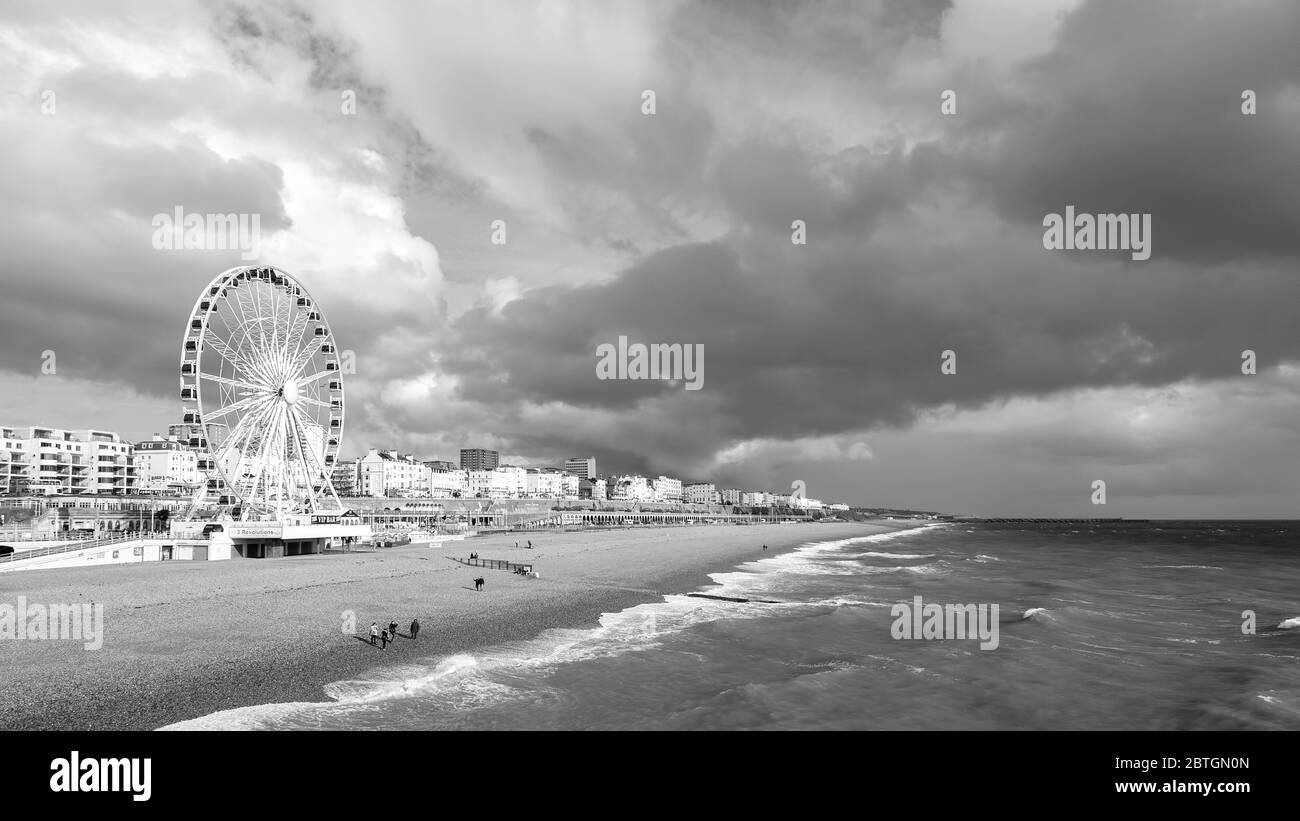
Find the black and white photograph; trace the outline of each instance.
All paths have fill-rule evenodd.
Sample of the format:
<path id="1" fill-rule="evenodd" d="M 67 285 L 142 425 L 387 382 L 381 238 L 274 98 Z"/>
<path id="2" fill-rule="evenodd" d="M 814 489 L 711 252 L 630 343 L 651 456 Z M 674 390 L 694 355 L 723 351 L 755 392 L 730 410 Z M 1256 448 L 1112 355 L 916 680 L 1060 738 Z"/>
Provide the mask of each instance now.
<path id="1" fill-rule="evenodd" d="M 76 793 L 114 792 L 113 804 L 156 804 L 209 748 L 233 764 L 268 743 L 335 758 L 354 737 L 392 750 L 348 772 L 407 767 L 406 744 L 444 746 L 512 733 L 565 734 L 596 760 L 653 739 L 685 755 L 750 730 L 816 749 L 827 732 L 876 756 L 889 745 L 1001 747 L 1009 759 L 1101 742 L 1077 790 L 1125 806 L 1123 792 L 1178 793 L 1226 813 L 1267 784 L 1254 739 L 1300 729 L 1300 4 L 1289 0 L 322 0 L 13 0 L 0 11 L 0 738 L 47 738 L 62 755 L 31 754 L 31 781 L 52 807 Z M 476 754 L 469 759 L 541 790 L 568 782 Z M 775 740 L 765 778 L 797 755 Z M 1158 753 L 1156 742 L 1200 744 L 1188 758 Z M 881 758 L 874 778 L 907 777 Z"/>

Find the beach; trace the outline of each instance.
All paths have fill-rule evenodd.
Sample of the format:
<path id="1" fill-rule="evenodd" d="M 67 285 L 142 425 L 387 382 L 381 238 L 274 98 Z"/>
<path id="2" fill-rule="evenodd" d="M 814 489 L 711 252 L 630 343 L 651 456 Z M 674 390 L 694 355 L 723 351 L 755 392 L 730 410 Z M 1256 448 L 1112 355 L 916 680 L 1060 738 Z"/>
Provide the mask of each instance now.
<path id="1" fill-rule="evenodd" d="M 0 574 L 0 603 L 103 604 L 103 648 L 88 651 L 80 640 L 0 640 L 1 729 L 90 730 L 149 730 L 223 710 L 275 702 L 327 700 L 321 687 L 380 666 L 531 639 L 547 629 L 593 627 L 603 614 L 708 586 L 710 574 L 813 542 L 881 533 L 914 525 L 903 520 L 862 523 L 732 526 L 697 526 L 496 534 L 431 546 L 421 544 L 356 553 L 202 563 L 170 562 Z M 449 557 L 468 557 L 472 551 L 482 558 L 532 563 L 541 577 L 533 580 L 505 571 L 463 566 Z M 368 644 L 369 624 L 397 621 L 404 636 L 413 617 L 422 625 L 417 641 L 402 637 L 385 649 Z M 473 590 L 476 575 L 487 580 L 483 592 Z"/>

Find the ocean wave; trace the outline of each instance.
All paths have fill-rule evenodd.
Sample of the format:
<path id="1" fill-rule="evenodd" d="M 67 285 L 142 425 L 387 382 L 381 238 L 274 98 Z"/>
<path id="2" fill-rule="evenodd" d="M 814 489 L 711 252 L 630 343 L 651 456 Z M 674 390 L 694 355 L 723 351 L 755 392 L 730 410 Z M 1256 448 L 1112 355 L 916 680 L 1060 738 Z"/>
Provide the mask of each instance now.
<path id="1" fill-rule="evenodd" d="M 402 675 L 402 671 L 395 671 L 396 677 L 389 680 L 348 680 L 325 685 L 324 693 L 337 703 L 360 704 L 410 695 L 436 687 L 449 677 L 458 675 L 477 666 L 478 662 L 472 655 L 458 654 L 441 661 L 433 669 L 419 668 L 409 671 L 407 675 Z"/>
<path id="2" fill-rule="evenodd" d="M 878 552 L 871 551 L 861 553 L 849 554 L 845 559 L 874 558 L 905 559 L 927 559 L 934 558 L 934 554 L 915 554 Z"/>
<path id="3" fill-rule="evenodd" d="M 1223 570 L 1223 567 L 1200 565 L 1148 565 L 1140 567 L 1143 569 L 1200 569 Z"/>
<path id="4" fill-rule="evenodd" d="M 244 707 L 221 711 L 194 719 L 179 722 L 159 728 L 158 731 L 226 731 L 276 729 L 287 718 L 328 705 L 317 702 L 285 702 Z"/>
<path id="5" fill-rule="evenodd" d="M 1284 630 L 1300 628 L 1300 617 L 1293 617 L 1284 620 L 1278 624 L 1276 629 Z"/>

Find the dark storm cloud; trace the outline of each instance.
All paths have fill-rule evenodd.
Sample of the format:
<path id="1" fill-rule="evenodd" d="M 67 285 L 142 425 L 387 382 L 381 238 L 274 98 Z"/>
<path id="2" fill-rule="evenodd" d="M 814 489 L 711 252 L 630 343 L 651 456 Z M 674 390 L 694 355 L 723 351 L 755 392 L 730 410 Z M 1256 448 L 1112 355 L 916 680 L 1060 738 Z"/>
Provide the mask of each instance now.
<path id="1" fill-rule="evenodd" d="M 1128 3 L 1094 2 L 1081 8 L 1064 22 L 1057 49 L 1024 69 L 999 106 L 1000 118 L 953 124 L 954 138 L 966 140 L 965 150 L 956 150 L 950 170 L 974 180 L 980 195 L 1009 217 L 1040 228 L 1044 213 L 1060 213 L 1068 203 L 1087 213 L 1152 213 L 1156 256 L 1196 262 L 1236 261 L 1296 255 L 1300 247 L 1300 162 L 1300 52 L 1294 40 L 1300 28 L 1300 7 L 1293 3 L 1216 4 L 1171 2 Z M 1258 114 L 1243 115 L 1241 93 L 1247 88 L 1257 93 Z"/>
<path id="2" fill-rule="evenodd" d="M 631 412 L 647 399 L 682 390 L 664 383 L 599 381 L 594 377 L 595 345 L 625 335 L 633 341 L 704 344 L 705 391 L 716 397 L 716 447 L 747 438 L 837 434 L 881 424 L 906 425 L 922 409 L 951 403 L 965 408 L 1020 395 L 1046 395 L 1073 388 L 1163 384 L 1238 375 L 1242 349 L 1257 349 L 1263 368 L 1300 357 L 1300 336 L 1293 318 L 1300 288 L 1286 263 L 1297 251 L 1296 162 L 1293 93 L 1300 63 L 1287 32 L 1299 30 L 1300 10 L 1283 6 L 1216 7 L 1213 13 L 1190 15 L 1177 6 L 1094 4 L 1066 22 L 1059 49 L 1021 69 L 1001 99 L 986 85 L 980 91 L 1003 116 L 950 125 L 951 135 L 916 149 L 820 151 L 807 144 L 753 140 L 720 149 L 711 178 L 735 221 L 731 237 L 653 254 L 605 284 L 529 292 L 497 314 L 484 310 L 466 315 L 454 328 L 461 348 L 441 362 L 463 378 L 463 397 L 486 402 L 552 401 Z M 1043 251 L 1041 219 L 1070 203 L 1083 210 L 1154 213 L 1154 252 L 1151 262 Z M 1240 89 L 1251 88 L 1278 107 L 1253 119 L 1240 114 Z M 948 348 L 958 352 L 958 374 L 940 375 L 938 354 Z M 809 245 L 790 246 L 790 222 L 807 220 Z M 666 409 L 684 426 L 701 410 L 679 402 Z M 1151 445 L 1136 450 L 1154 460 L 1168 454 Z"/>
<path id="3" fill-rule="evenodd" d="M 19 162 L 21 170 L 0 182 L 5 199 L 25 204 L 0 227 L 0 239 L 7 250 L 4 298 L 0 300 L 0 368 L 24 374 L 39 373 L 41 350 L 55 350 L 61 374 L 128 383 L 146 393 L 170 395 L 185 314 L 202 284 L 187 272 L 214 273 L 240 263 L 238 251 L 154 250 L 152 218 L 157 214 L 172 215 L 178 205 L 187 213 L 259 213 L 264 236 L 288 226 L 279 197 L 280 169 L 258 159 L 225 160 L 204 147 L 188 142 L 171 148 L 117 145 L 60 134 L 41 144 L 9 141 L 7 155 Z"/>

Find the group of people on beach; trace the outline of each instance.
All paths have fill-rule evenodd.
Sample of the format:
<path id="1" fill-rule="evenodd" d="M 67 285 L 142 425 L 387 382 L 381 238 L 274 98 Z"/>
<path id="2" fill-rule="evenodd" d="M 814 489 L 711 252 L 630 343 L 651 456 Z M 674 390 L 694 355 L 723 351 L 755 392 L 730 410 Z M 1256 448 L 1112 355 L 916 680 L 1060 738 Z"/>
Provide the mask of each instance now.
<path id="1" fill-rule="evenodd" d="M 372 622 L 370 629 L 370 644 L 375 646 L 377 642 L 382 642 L 381 649 L 386 649 L 388 642 L 394 642 L 398 634 L 398 623 L 393 619 L 386 628 L 380 628 L 376 622 Z M 411 623 L 409 629 L 409 637 L 413 640 L 417 638 L 420 627 L 417 617 Z"/>

